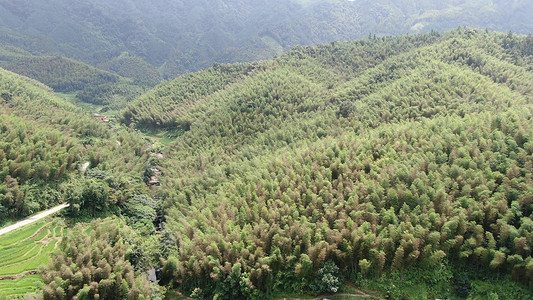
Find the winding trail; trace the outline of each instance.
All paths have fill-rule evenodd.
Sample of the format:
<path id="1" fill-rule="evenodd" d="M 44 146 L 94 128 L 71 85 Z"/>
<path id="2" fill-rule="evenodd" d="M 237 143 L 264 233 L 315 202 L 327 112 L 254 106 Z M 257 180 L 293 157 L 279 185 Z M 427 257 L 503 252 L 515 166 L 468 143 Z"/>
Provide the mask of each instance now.
<path id="1" fill-rule="evenodd" d="M 69 204 L 62 204 L 55 207 L 37 214 L 28 218 L 6 227 L 0 229 L 0 235 L 2 235 L 29 224 L 33 222 L 37 221 L 57 212 L 58 211 L 69 206 Z"/>

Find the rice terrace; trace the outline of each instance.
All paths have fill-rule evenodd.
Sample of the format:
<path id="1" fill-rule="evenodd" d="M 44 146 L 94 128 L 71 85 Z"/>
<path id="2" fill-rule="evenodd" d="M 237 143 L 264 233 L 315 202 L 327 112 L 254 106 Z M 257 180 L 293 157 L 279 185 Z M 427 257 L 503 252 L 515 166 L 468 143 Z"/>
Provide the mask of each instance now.
<path id="1" fill-rule="evenodd" d="M 0 241 L 0 299 L 23 299 L 25 295 L 40 291 L 42 284 L 41 275 L 38 274 L 38 268 L 48 263 L 50 253 L 56 249 L 59 243 L 64 230 L 64 224 L 61 219 L 53 218 L 47 218 L 33 223 L 13 231 L 1 236 Z"/>

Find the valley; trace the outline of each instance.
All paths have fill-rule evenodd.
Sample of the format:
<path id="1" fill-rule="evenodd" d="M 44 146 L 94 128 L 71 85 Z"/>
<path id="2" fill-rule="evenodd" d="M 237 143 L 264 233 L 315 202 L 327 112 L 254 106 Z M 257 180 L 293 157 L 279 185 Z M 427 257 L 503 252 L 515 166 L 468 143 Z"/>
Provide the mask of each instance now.
<path id="1" fill-rule="evenodd" d="M 437 4 L 424 1 L 275 1 L 267 3 L 237 1 L 186 2 L 165 0 L 141 4 L 138 0 L 50 2 L 0 1 L 0 299 L 518 299 L 533 299 L 533 38 L 527 17 L 533 6 L 521 0 L 506 6 L 502 1 L 445 1 Z"/>

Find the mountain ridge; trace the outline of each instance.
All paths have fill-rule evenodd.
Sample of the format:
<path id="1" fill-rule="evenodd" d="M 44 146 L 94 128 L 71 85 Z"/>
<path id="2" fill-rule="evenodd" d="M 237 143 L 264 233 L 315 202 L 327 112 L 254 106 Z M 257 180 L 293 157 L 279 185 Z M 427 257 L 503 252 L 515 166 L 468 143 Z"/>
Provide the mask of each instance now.
<path id="1" fill-rule="evenodd" d="M 50 0 L 45 4 L 29 4 L 27 0 L 0 1 L 0 16 L 6 20 L 0 29 L 2 41 L 11 43 L 36 55 L 60 53 L 65 56 L 97 66 L 106 66 L 126 51 L 135 59 L 153 67 L 165 78 L 172 78 L 176 75 L 209 67 L 213 63 L 247 62 L 270 58 L 297 45 L 309 45 L 365 37 L 369 34 L 388 35 L 409 32 L 426 32 L 432 30 L 450 30 L 458 25 L 524 33 L 532 30 L 527 17 L 533 10 L 533 6 L 527 1 L 515 0 L 510 4 L 506 1 L 493 1 L 489 4 L 477 1 L 464 2 L 449 0 L 439 2 L 419 1 L 314 1 L 273 1 L 266 3 L 254 1 L 207 2 L 203 1 L 188 4 L 183 2 L 167 0 L 149 3 L 132 0 L 122 0 L 112 4 L 102 1 L 77 1 L 67 4 L 62 0 Z M 262 20 L 260 25 L 255 20 Z"/>
<path id="2" fill-rule="evenodd" d="M 530 242 L 528 217 L 532 212 L 528 194 L 531 129 L 532 77 L 530 56 L 525 55 L 532 36 L 460 28 L 442 35 L 436 32 L 411 36 L 374 38 L 309 47 L 298 47 L 273 60 L 253 64 L 221 65 L 162 84 L 130 104 L 123 115 L 132 125 L 170 132 L 180 129 L 168 145 L 158 169 L 164 174 L 160 196 L 165 201 L 165 229 L 173 234 L 164 243 L 175 245 L 162 250 L 170 254 L 164 266 L 162 280 L 178 283 L 181 290 L 210 297 L 216 295 L 229 298 L 268 298 L 275 289 L 300 292 L 316 288 L 314 278 L 331 260 L 343 274 L 367 274 L 369 284 L 384 280 L 391 296 L 401 298 L 407 292 L 402 288 L 391 288 L 395 272 L 422 266 L 430 272 L 453 272 L 469 259 L 485 270 L 513 275 L 516 280 L 526 282 L 532 261 L 527 248 Z M 441 283 L 412 277 L 434 297 L 450 296 L 449 279 L 443 278 Z M 225 75 L 221 70 L 248 67 L 254 70 L 235 81 L 220 81 Z M 215 90 L 183 93 L 200 78 L 214 84 Z M 402 285 L 399 278 L 393 285 Z"/>

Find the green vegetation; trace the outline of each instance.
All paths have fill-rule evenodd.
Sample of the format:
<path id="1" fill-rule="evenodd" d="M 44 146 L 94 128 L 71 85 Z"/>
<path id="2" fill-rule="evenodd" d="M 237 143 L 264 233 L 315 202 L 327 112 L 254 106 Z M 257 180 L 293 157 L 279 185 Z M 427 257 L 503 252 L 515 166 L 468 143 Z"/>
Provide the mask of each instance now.
<path id="1" fill-rule="evenodd" d="M 60 245 L 61 250 L 53 256 L 49 265 L 42 275 L 46 285 L 43 292 L 44 299 L 103 299 L 147 299 L 156 298 L 159 288 L 148 281 L 147 275 L 135 271 L 135 267 L 139 267 L 143 262 L 138 255 L 138 243 L 140 239 L 135 232 L 116 219 L 106 219 L 94 221 L 88 226 L 80 224 L 71 229 L 64 237 Z M 90 233 L 84 234 L 87 228 L 91 229 Z M 138 264 L 132 265 L 132 260 Z"/>
<path id="2" fill-rule="evenodd" d="M 123 53 L 106 64 L 102 66 L 103 69 L 107 69 L 112 71 L 124 77 L 129 78 L 136 79 L 140 81 L 149 82 L 156 82 L 160 81 L 160 76 L 157 70 L 151 65 L 139 57 L 130 55 L 127 52 Z"/>
<path id="3" fill-rule="evenodd" d="M 130 253 L 132 240 L 121 248 L 114 249 L 118 256 L 120 249 L 128 250 L 128 261 L 133 262 L 139 273 L 144 273 L 157 259 L 154 248 L 159 244 L 157 236 L 150 237 L 155 231 L 152 221 L 156 218 L 156 205 L 151 197 L 143 175 L 150 164 L 152 152 L 149 141 L 133 130 L 115 123 L 104 124 L 82 109 L 76 108 L 71 102 L 75 102 L 71 93 L 63 97 L 56 97 L 50 88 L 34 80 L 0 69 L 0 222 L 15 220 L 66 201 L 72 205 L 63 212 L 74 220 L 85 220 L 112 214 L 122 215 L 144 239 L 135 239 L 136 252 Z M 0 299 L 16 297 L 29 293 L 42 291 L 43 282 L 37 272 L 48 263 L 52 253 L 62 250 L 57 243 L 63 233 L 61 228 L 37 222 L 0 238 Z M 132 297 L 137 298 L 137 294 L 157 294 L 157 288 L 146 284 L 146 280 L 130 272 L 131 266 L 122 274 Z M 90 232 L 97 231 L 97 224 L 81 225 Z M 117 229 L 126 235 L 126 230 L 121 227 Z"/>
<path id="4" fill-rule="evenodd" d="M 35 294 L 40 292 L 42 288 L 42 280 L 40 275 L 28 275 L 30 276 L 25 276 L 19 279 L 13 280 L 0 280 L 0 299 L 10 299 L 18 297 L 22 298 L 30 294 Z"/>
<path id="5" fill-rule="evenodd" d="M 155 129 L 166 129 L 186 131 L 190 129 L 190 123 L 187 119 L 183 120 L 177 119 L 182 115 L 195 110 L 200 103 L 207 97 L 215 93 L 242 78 L 254 70 L 254 66 L 242 64 L 230 65 L 222 65 L 216 64 L 211 68 L 200 72 L 182 76 L 170 83 L 163 84 L 152 90 L 135 101 L 135 105 L 129 108 L 123 116 L 123 122 L 128 125 L 134 123 L 139 127 Z"/>
<path id="6" fill-rule="evenodd" d="M 533 206 L 531 170 L 533 166 L 533 37 L 461 28 L 444 34 L 432 33 L 332 43 L 314 47 L 297 47 L 273 60 L 247 64 L 215 64 L 211 68 L 166 82 L 130 103 L 116 122 L 105 124 L 92 118 L 66 100 L 54 96 L 46 86 L 0 69 L 0 131 L 0 212 L 12 220 L 62 201 L 72 204 L 64 213 L 75 221 L 99 219 L 76 225 L 63 239 L 49 264 L 42 270 L 44 299 L 161 298 L 167 291 L 201 299 L 269 299 L 284 295 L 338 293 L 347 287 L 374 290 L 380 297 L 407 298 L 533 299 Z M 56 245 L 20 244 L 18 254 L 4 253 L 7 263 L 0 262 L 0 272 L 15 274 L 36 269 L 44 260 L 25 260 L 53 250 Z M 120 61 L 137 61 L 136 54 L 123 53 L 113 68 L 127 74 Z M 148 282 L 146 274 L 151 267 L 160 268 L 158 285 Z M 9 237 L 0 242 L 0 248 L 18 244 L 21 238 Z M 157 230 L 153 222 L 163 217 L 163 227 Z M 45 233 L 37 231 L 33 238 L 46 239 Z M 303 6 L 312 8 L 316 1 L 304 1 Z M 52 228 L 50 234 L 60 235 L 62 231 Z"/>
<path id="7" fill-rule="evenodd" d="M 83 102 L 106 106 L 106 110 L 121 109 L 130 101 L 143 93 L 160 80 L 156 77 L 147 70 L 143 71 L 145 77 L 138 79 L 125 78 L 107 71 L 101 70 L 81 62 L 59 56 L 36 56 L 19 49 L 8 44 L 2 44 L 0 48 L 0 66 L 11 71 L 34 79 L 52 88 L 57 92 L 74 94 L 76 99 Z M 139 69 L 139 65 L 126 63 L 130 68 Z M 119 70 L 113 70 L 120 74 Z"/>
<path id="8" fill-rule="evenodd" d="M 34 81 L 0 69 L 0 220 L 16 219 L 66 201 L 65 196 L 73 192 L 72 183 L 90 179 L 105 187 L 106 197 L 112 204 L 120 204 L 133 195 L 145 192 L 146 188 L 142 175 L 148 165 L 150 152 L 146 141 L 133 131 L 118 125 L 112 128 L 88 116 L 68 102 L 53 95 L 48 88 Z M 86 162 L 90 163 L 86 166 L 87 171 L 81 172 L 81 166 Z"/>
<path id="9" fill-rule="evenodd" d="M 136 0 L 119 0 L 111 2 L 95 0 L 72 2 L 68 0 L 51 0 L 45 3 L 32 3 L 22 0 L 1 0 L 0 5 L 0 42 L 23 49 L 16 52 L 28 52 L 35 55 L 61 55 L 132 78 L 153 80 L 161 75 L 165 78 L 173 78 L 177 75 L 206 68 L 215 63 L 248 62 L 271 58 L 297 45 L 307 45 L 367 37 L 369 34 L 384 35 L 425 32 L 432 30 L 447 30 L 460 26 L 464 26 L 527 33 L 533 30 L 530 18 L 533 13 L 533 5 L 528 1 L 521 0 L 503 1 L 474 1 L 384 0 L 380 1 L 360 0 L 355 1 L 341 0 L 281 0 L 259 1 L 213 0 L 184 1 L 162 0 L 156 2 Z"/>
<path id="10" fill-rule="evenodd" d="M 43 282 L 39 274 L 35 274 L 41 266 L 46 265 L 50 260 L 50 255 L 58 245 L 63 233 L 64 225 L 58 218 L 51 221 L 38 221 L 22 228 L 1 236 L 0 242 L 0 257 L 2 257 L 0 264 L 0 299 L 10 298 L 40 292 Z"/>
<path id="11" fill-rule="evenodd" d="M 344 278 L 398 298 L 418 293 L 433 299 L 490 292 L 504 299 L 529 298 L 533 263 L 529 168 L 532 155 L 531 95 L 533 78 L 531 37 L 466 29 L 450 32 L 334 43 L 316 47 L 299 47 L 271 61 L 250 65 L 222 65 L 163 84 L 131 104 L 122 118 L 141 128 L 166 130 L 176 128 L 184 130 L 166 150 L 159 166 L 165 175 L 158 195 L 164 202 L 166 220 L 162 254 L 165 259 L 162 281 L 178 287 L 183 293 L 210 298 L 269 298 L 280 292 L 333 291 L 340 277 L 320 273 L 331 260 Z M 466 260 L 480 270 L 489 270 L 498 277 L 467 275 L 471 290 L 453 276 Z M 485 289 L 479 280 L 492 280 L 503 280 L 500 290 Z M 236 75 L 217 77 L 225 69 Z M 197 82 L 212 82 L 212 91 Z M 381 280 L 383 285 L 370 285 Z"/>
<path id="12" fill-rule="evenodd" d="M 59 92 L 68 92 L 78 90 L 82 90 L 88 85 L 100 85 L 106 83 L 117 83 L 120 77 L 109 72 L 102 71 L 88 65 L 58 56 L 19 56 L 5 57 L 2 62 L 2 66 L 7 69 L 18 74 L 33 78 L 49 86 Z"/>

